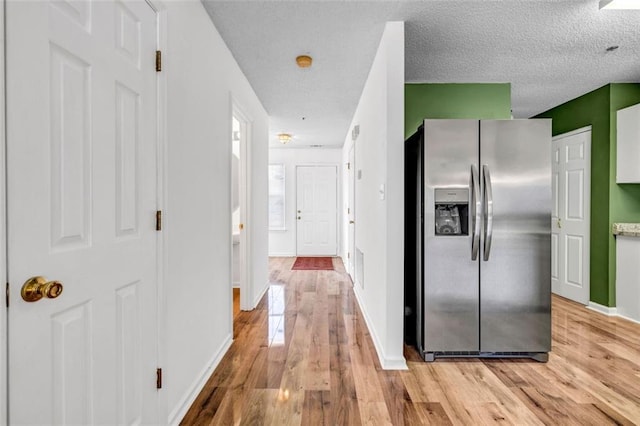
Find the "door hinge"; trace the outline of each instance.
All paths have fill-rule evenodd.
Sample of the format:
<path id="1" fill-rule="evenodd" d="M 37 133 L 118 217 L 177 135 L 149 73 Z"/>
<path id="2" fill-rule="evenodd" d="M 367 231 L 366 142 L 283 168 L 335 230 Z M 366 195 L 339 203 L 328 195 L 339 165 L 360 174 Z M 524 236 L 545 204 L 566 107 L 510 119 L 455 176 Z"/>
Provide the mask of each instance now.
<path id="1" fill-rule="evenodd" d="M 162 70 L 162 55 L 160 50 L 157 50 L 156 53 L 156 57 L 155 61 L 156 71 L 159 72 Z"/>
<path id="2" fill-rule="evenodd" d="M 347 258 L 350 259 L 350 254 L 348 251 Z"/>
<path id="3" fill-rule="evenodd" d="M 6 305 L 7 309 L 9 307 L 10 293 L 10 287 L 8 281 L 6 284 Z"/>
<path id="4" fill-rule="evenodd" d="M 157 368 L 156 375 L 156 385 L 157 389 L 161 389 L 162 387 L 162 368 Z"/>
<path id="5" fill-rule="evenodd" d="M 348 162 L 347 165 L 348 170 L 350 170 L 350 162 Z"/>
<path id="6" fill-rule="evenodd" d="M 347 213 L 350 214 L 350 208 L 346 209 L 348 210 Z"/>
<path id="7" fill-rule="evenodd" d="M 156 231 L 161 231 L 162 229 L 162 212 L 163 211 L 159 210 L 157 211 L 156 212 Z"/>

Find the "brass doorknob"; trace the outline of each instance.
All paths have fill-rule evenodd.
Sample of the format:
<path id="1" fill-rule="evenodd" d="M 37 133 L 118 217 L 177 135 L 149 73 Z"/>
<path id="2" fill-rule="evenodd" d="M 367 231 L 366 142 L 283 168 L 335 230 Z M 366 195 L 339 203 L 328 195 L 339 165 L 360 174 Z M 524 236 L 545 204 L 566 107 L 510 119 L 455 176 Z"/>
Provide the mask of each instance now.
<path id="1" fill-rule="evenodd" d="M 37 276 L 31 278 L 24 283 L 21 290 L 21 294 L 23 299 L 28 302 L 35 302 L 43 298 L 49 298 L 53 299 L 58 297 L 63 292 L 63 284 L 57 281 L 48 281 L 45 277 Z"/>

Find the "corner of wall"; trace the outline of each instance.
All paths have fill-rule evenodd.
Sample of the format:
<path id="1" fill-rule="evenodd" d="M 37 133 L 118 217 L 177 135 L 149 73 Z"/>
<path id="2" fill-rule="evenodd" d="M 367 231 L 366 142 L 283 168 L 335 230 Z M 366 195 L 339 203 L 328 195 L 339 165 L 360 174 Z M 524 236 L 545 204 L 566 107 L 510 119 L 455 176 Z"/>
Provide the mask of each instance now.
<path id="1" fill-rule="evenodd" d="M 610 146 L 609 218 L 609 226 L 616 222 L 640 222 L 640 185 L 631 185 L 625 184 L 621 185 L 616 182 L 617 174 L 617 111 L 635 104 L 640 103 L 640 83 L 610 83 L 609 88 L 609 132 Z M 609 279 L 608 306 L 616 306 L 616 283 L 617 279 L 616 260 L 617 247 L 615 238 L 610 234 L 609 243 Z"/>
<path id="2" fill-rule="evenodd" d="M 388 22 L 384 34 L 387 39 L 387 71 L 386 76 L 387 104 L 386 167 L 387 171 L 386 182 L 386 278 L 387 294 L 386 341 L 383 347 L 384 368 L 391 368 L 395 366 L 406 367 L 403 354 L 404 299 L 404 151 L 405 94 L 404 81 L 404 44 L 404 22 Z"/>
<path id="3" fill-rule="evenodd" d="M 255 296 L 252 302 L 252 305 L 251 310 L 255 309 L 262 298 L 266 293 L 268 291 L 269 287 L 270 284 L 268 280 L 267 280 L 262 287 L 262 288 L 258 287 L 256 293 L 255 291 Z"/>
<path id="4" fill-rule="evenodd" d="M 354 286 L 354 293 L 368 329 L 381 366 L 385 370 L 406 370 L 408 369 L 405 358 L 402 354 L 398 355 L 390 356 L 387 355 L 382 340 L 379 336 L 375 325 L 367 309 L 366 303 L 363 303 L 362 297 L 360 289 Z"/>
<path id="5" fill-rule="evenodd" d="M 356 125 L 360 126 L 360 133 L 355 143 L 356 195 L 355 221 L 356 225 L 356 247 L 362 251 L 366 261 L 358 267 L 365 278 L 364 287 L 355 286 L 354 291 L 373 341 L 381 366 L 386 369 L 406 368 L 403 352 L 403 278 L 404 260 L 403 250 L 404 145 L 404 22 L 387 22 L 372 65 L 351 123 L 351 128 Z M 347 134 L 342 153 L 344 159 L 348 158 L 351 147 L 350 138 Z M 360 149 L 361 144 L 366 144 L 367 149 Z"/>

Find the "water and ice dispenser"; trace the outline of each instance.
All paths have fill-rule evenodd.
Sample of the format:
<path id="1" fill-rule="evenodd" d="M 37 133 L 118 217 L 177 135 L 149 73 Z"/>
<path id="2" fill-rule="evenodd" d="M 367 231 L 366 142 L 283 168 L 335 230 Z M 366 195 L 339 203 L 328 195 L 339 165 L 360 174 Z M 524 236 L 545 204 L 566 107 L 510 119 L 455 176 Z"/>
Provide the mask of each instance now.
<path id="1" fill-rule="evenodd" d="M 435 188 L 435 201 L 434 206 L 435 212 L 435 236 L 454 236 L 469 235 L 468 217 L 469 217 L 469 188 Z"/>

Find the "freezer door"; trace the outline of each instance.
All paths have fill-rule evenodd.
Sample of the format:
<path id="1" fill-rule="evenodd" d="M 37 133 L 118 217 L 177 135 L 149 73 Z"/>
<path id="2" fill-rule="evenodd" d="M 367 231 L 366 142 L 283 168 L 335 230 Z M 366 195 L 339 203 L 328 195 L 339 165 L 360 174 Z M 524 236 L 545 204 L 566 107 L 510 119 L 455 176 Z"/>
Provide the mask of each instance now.
<path id="1" fill-rule="evenodd" d="M 480 278 L 480 352 L 546 352 L 550 350 L 551 338 L 550 310 L 551 258 L 551 120 L 505 120 L 501 121 L 481 121 L 480 158 L 484 214 L 481 248 L 482 254 Z"/>
<path id="2" fill-rule="evenodd" d="M 423 348 L 424 352 L 479 351 L 479 255 L 472 261 L 473 221 L 471 174 L 472 166 L 477 169 L 479 154 L 479 122 L 475 120 L 424 120 L 424 164 L 423 171 L 424 181 L 423 192 L 424 206 L 423 241 L 424 246 L 423 269 L 424 288 L 423 295 Z M 443 189 L 450 188 L 454 199 L 468 188 L 469 210 L 464 228 L 468 235 L 436 235 L 436 225 L 435 188 Z"/>

